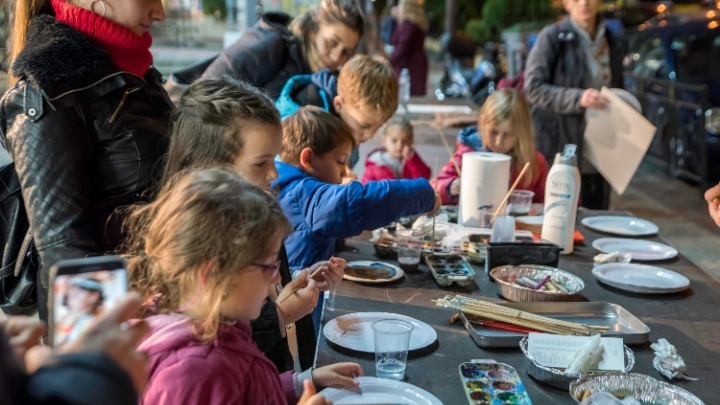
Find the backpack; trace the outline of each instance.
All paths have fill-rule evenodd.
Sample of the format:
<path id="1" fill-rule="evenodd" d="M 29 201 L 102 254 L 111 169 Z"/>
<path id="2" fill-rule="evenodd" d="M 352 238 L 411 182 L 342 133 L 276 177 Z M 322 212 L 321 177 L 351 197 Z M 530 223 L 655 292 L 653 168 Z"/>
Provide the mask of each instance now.
<path id="1" fill-rule="evenodd" d="M 37 306 L 36 286 L 39 262 L 23 200 L 19 179 L 13 161 L 0 168 L 0 221 L 0 265 L 0 309 L 8 315 L 29 315 L 35 313 Z"/>

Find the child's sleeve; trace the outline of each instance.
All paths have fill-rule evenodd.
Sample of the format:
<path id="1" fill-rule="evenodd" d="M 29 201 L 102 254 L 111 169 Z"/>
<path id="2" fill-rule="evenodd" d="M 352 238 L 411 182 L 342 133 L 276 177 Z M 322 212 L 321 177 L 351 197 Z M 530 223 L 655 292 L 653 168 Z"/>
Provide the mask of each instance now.
<path id="1" fill-rule="evenodd" d="M 441 196 L 443 204 L 457 204 L 460 196 L 454 196 L 450 194 L 450 187 L 453 181 L 460 177 L 453 162 L 457 163 L 457 167 L 462 167 L 462 155 L 465 151 L 459 148 L 458 148 L 451 158 L 451 159 L 443 168 L 434 180 L 433 184 L 438 190 Z"/>
<path id="2" fill-rule="evenodd" d="M 403 172 L 403 179 L 411 179 L 424 178 L 429 180 L 431 175 L 431 169 L 423 160 L 419 155 L 416 150 L 413 149 L 413 154 L 411 158 L 404 163 Z"/>
<path id="3" fill-rule="evenodd" d="M 357 181 L 346 185 L 336 185 L 324 184 L 317 189 L 312 197 L 306 201 L 305 220 L 315 234 L 325 237 L 345 238 L 358 235 L 364 230 L 371 230 L 388 224 L 403 216 L 426 213 L 434 209 L 435 195 L 434 191 L 426 179 L 415 179 L 411 180 L 388 180 L 376 181 L 363 185 Z"/>

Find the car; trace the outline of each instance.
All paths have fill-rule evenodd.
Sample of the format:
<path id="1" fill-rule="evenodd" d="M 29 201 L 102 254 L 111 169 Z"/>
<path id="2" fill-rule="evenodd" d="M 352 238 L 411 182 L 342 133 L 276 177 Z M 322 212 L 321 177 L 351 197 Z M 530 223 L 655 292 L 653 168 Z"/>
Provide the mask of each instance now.
<path id="1" fill-rule="evenodd" d="M 720 10 L 709 9 L 659 15 L 634 28 L 625 31 L 627 50 L 624 60 L 625 78 L 625 88 L 637 96 L 641 102 L 644 116 L 657 127 L 657 133 L 650 148 L 649 153 L 667 162 L 670 173 L 677 177 L 682 177 L 698 182 L 702 187 L 720 179 L 720 68 Z"/>

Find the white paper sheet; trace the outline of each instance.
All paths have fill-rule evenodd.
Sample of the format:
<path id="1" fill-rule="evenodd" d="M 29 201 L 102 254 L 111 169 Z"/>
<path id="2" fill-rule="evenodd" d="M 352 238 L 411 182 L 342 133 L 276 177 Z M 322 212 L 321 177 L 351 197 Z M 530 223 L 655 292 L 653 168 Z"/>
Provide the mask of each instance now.
<path id="1" fill-rule="evenodd" d="M 530 333 L 528 339 L 528 353 L 538 361 L 542 366 L 557 368 L 566 368 L 570 363 L 576 351 L 580 350 L 590 338 L 585 336 L 559 335 L 540 333 Z M 603 348 L 603 359 L 599 363 L 597 369 L 605 371 L 622 371 L 624 368 L 624 355 L 623 342 L 622 338 L 601 337 L 601 344 Z"/>
<path id="2" fill-rule="evenodd" d="M 464 105 L 430 104 L 408 104 L 408 112 L 412 114 L 424 114 L 447 113 L 455 113 L 470 114 L 474 112 L 474 111 L 471 107 Z M 398 106 L 397 114 L 404 114 L 405 112 L 402 106 Z"/>
<path id="3" fill-rule="evenodd" d="M 593 164 L 618 194 L 622 195 L 626 189 L 647 151 L 657 129 L 637 111 L 620 97 L 614 91 L 604 87 L 600 93 L 610 101 L 604 110 L 587 110 L 586 117 L 587 124 L 584 136 L 585 146 L 584 156 Z"/>

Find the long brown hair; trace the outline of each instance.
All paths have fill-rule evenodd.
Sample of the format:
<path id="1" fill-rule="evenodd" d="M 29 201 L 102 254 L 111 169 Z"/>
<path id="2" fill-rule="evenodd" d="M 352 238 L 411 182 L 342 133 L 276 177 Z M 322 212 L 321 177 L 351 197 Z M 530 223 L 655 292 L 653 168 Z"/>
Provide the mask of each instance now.
<path id="1" fill-rule="evenodd" d="M 268 193 L 246 181 L 231 169 L 217 167 L 180 173 L 164 186 L 154 203 L 132 209 L 125 223 L 130 236 L 123 249 L 127 259 L 131 288 L 138 290 L 147 298 L 158 297 L 157 308 L 161 313 L 177 311 L 183 304 L 188 306 L 182 310 L 194 320 L 197 337 L 205 343 L 216 339 L 221 319 L 220 307 L 231 286 L 229 280 L 237 272 L 273 253 L 268 250 L 275 238 L 285 236 L 290 230 L 289 224 L 277 202 Z M 204 288 L 200 289 L 201 272 L 205 274 Z"/>
<path id="2" fill-rule="evenodd" d="M 8 57 L 8 61 L 7 66 L 11 67 L 13 63 L 26 44 L 28 29 L 33 18 L 42 14 L 54 14 L 52 8 L 48 0 L 15 0 L 12 16 L 13 20 L 10 35 L 8 42 L 11 47 Z M 12 75 L 12 71 L 10 68 L 10 85 L 14 84 L 18 79 Z"/>
<path id="3" fill-rule="evenodd" d="M 364 33 L 365 20 L 362 6 L 358 0 L 321 0 L 320 3 L 314 6 L 309 10 L 293 19 L 290 25 L 290 29 L 293 33 L 300 41 L 302 45 L 303 53 L 307 59 L 309 48 L 312 44 L 311 37 L 318 32 L 319 28 L 322 24 L 343 24 L 359 35 L 360 39 Z"/>
<path id="4" fill-rule="evenodd" d="M 507 154 L 511 156 L 513 168 L 522 168 L 526 163 L 530 163 L 528 170 L 521 184 L 527 186 L 540 175 L 535 158 L 536 152 L 534 134 L 529 106 L 523 94 L 514 88 L 506 88 L 493 92 L 484 102 L 479 114 L 478 127 L 483 138 L 483 144 L 487 145 L 488 128 L 506 121 L 510 121 L 512 130 L 516 136 L 516 142 L 514 146 Z"/>
<path id="5" fill-rule="evenodd" d="M 225 77 L 200 79 L 189 86 L 183 93 L 172 118 L 170 132 L 170 144 L 162 181 L 162 185 L 180 171 L 190 168 L 206 167 L 221 164 L 233 164 L 242 151 L 244 144 L 243 130 L 247 126 L 259 123 L 281 127 L 280 116 L 272 101 L 267 95 L 257 88 L 246 83 Z"/>

